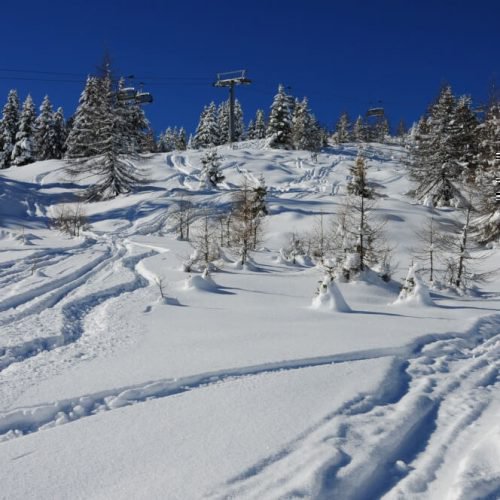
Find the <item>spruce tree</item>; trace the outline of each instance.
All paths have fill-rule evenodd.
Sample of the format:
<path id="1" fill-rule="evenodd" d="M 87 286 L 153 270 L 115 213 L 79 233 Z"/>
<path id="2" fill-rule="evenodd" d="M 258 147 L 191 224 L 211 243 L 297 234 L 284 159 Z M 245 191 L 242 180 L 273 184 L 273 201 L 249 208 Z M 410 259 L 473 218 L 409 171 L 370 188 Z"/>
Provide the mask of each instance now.
<path id="1" fill-rule="evenodd" d="M 234 135 L 233 140 L 236 142 L 241 141 L 243 138 L 245 130 L 244 129 L 244 119 L 243 110 L 241 105 L 238 99 L 236 98 L 234 108 Z"/>
<path id="2" fill-rule="evenodd" d="M 36 111 L 33 101 L 30 95 L 28 95 L 23 105 L 20 121 L 19 130 L 16 135 L 16 141 L 11 156 L 12 164 L 20 166 L 28 164 L 36 161 L 36 152 L 35 129 Z"/>
<path id="3" fill-rule="evenodd" d="M 477 238 L 480 243 L 489 243 L 500 240 L 500 204 L 495 198 L 500 189 L 500 159 L 497 155 L 500 151 L 500 100 L 493 98 L 486 113 L 484 121 L 478 128 L 478 150 L 476 158 L 477 167 L 476 178 L 480 198 L 479 209 L 480 214 L 473 224 Z"/>
<path id="4" fill-rule="evenodd" d="M 54 136 L 54 151 L 53 157 L 56 159 L 62 159 L 65 153 L 65 145 L 68 133 L 66 121 L 65 121 L 63 109 L 60 106 L 56 111 L 53 116 Z"/>
<path id="5" fill-rule="evenodd" d="M 267 128 L 266 123 L 264 111 L 261 109 L 257 109 L 254 122 L 254 130 L 253 134 L 255 139 L 264 139 L 266 136 L 266 132 Z"/>
<path id="6" fill-rule="evenodd" d="M 352 135 L 353 140 L 359 142 L 364 142 L 368 139 L 367 138 L 366 128 L 362 117 L 359 115 L 355 122 L 353 126 Z"/>
<path id="7" fill-rule="evenodd" d="M 8 168 L 11 164 L 12 151 L 16 142 L 16 136 L 19 129 L 19 99 L 16 89 L 11 89 L 8 95 L 7 102 L 3 109 L 3 113 L 1 130 L 2 134 L 2 149 L 0 152 L 0 168 Z"/>
<path id="8" fill-rule="evenodd" d="M 223 101 L 219 106 L 217 110 L 217 116 L 218 134 L 219 134 L 218 138 L 217 145 L 225 144 L 229 142 L 229 101 Z"/>
<path id="9" fill-rule="evenodd" d="M 185 151 L 187 148 L 187 144 L 186 133 L 185 128 L 181 127 L 178 132 L 175 138 L 175 149 L 181 151 Z"/>
<path id="10" fill-rule="evenodd" d="M 215 188 L 226 178 L 220 170 L 220 168 L 222 157 L 218 154 L 216 149 L 207 151 L 202 157 L 201 160 L 203 166 L 202 169 L 202 178 L 207 188 Z"/>
<path id="11" fill-rule="evenodd" d="M 90 75 L 87 79 L 85 87 L 80 97 L 79 104 L 73 119 L 71 128 L 66 141 L 66 157 L 69 159 L 77 159 L 84 158 L 96 155 L 100 153 L 98 146 L 98 133 L 102 116 L 102 96 L 99 91 L 100 84 L 98 78 Z"/>
<path id="12" fill-rule="evenodd" d="M 250 121 L 248 124 L 246 134 L 246 139 L 251 140 L 255 139 L 255 127 L 254 120 L 250 120 Z"/>
<path id="13" fill-rule="evenodd" d="M 200 118 L 198 126 L 192 141 L 192 145 L 197 149 L 213 147 L 219 143 L 220 134 L 217 119 L 216 105 L 212 101 L 209 106 L 205 106 Z"/>
<path id="14" fill-rule="evenodd" d="M 351 138 L 351 123 L 348 114 L 345 112 L 341 114 L 341 115 L 336 125 L 336 128 L 334 140 L 338 144 L 349 142 Z"/>
<path id="15" fill-rule="evenodd" d="M 278 88 L 278 93 L 275 95 L 274 100 L 271 106 L 269 121 L 266 133 L 267 137 L 272 138 L 272 146 L 280 148 L 291 149 L 293 145 L 292 137 L 291 106 L 290 98 L 285 92 L 284 86 L 280 84 Z"/>
<path id="16" fill-rule="evenodd" d="M 56 142 L 56 137 L 53 108 L 48 96 L 46 95 L 40 107 L 40 113 L 36 120 L 36 138 L 38 154 L 38 160 L 45 160 L 55 158 L 57 149 Z"/>
<path id="17" fill-rule="evenodd" d="M 469 112 L 464 109 L 468 107 L 468 101 L 464 98 L 459 108 L 450 86 L 443 87 L 435 104 L 429 108 L 426 118 L 420 121 L 419 130 L 416 136 L 411 150 L 413 163 L 411 171 L 418 185 L 415 191 L 416 197 L 425 203 L 434 206 L 464 206 L 465 202 L 464 197 L 461 192 L 460 183 L 464 176 L 465 166 L 464 161 L 473 157 L 468 153 L 469 147 L 466 137 L 470 137 L 470 123 L 465 124 L 470 118 Z M 457 110 L 462 111 L 458 115 Z M 471 151 L 476 148 L 473 145 Z"/>
<path id="18" fill-rule="evenodd" d="M 452 138 L 453 156 L 459 170 L 460 181 L 470 184 L 474 182 L 476 171 L 476 163 L 478 151 L 478 140 L 477 133 L 478 121 L 474 113 L 471 108 L 471 99 L 467 96 L 462 96 L 457 101 L 454 113 L 454 120 L 450 127 Z"/>
<path id="19" fill-rule="evenodd" d="M 124 134 L 127 130 L 128 125 L 125 121 L 125 115 L 117 104 L 116 93 L 112 87 L 111 73 L 108 67 L 104 77 L 93 79 L 93 95 L 90 101 L 93 105 L 80 114 L 82 125 L 87 125 L 86 118 L 92 116 L 95 120 L 91 123 L 92 130 L 81 129 L 83 133 L 79 136 L 75 134 L 74 140 L 79 139 L 81 143 L 75 142 L 72 146 L 79 156 L 74 157 L 67 169 L 68 174 L 77 177 L 95 175 L 96 179 L 95 183 L 87 188 L 85 195 L 86 201 L 94 201 L 112 198 L 120 194 L 128 193 L 142 180 L 132 160 L 135 156 L 124 142 Z M 88 137 L 95 137 L 95 143 L 88 144 Z M 78 122 L 78 110 L 76 115 L 74 131 Z M 92 154 L 83 155 L 84 150 Z M 83 100 L 87 106 L 89 101 Z"/>

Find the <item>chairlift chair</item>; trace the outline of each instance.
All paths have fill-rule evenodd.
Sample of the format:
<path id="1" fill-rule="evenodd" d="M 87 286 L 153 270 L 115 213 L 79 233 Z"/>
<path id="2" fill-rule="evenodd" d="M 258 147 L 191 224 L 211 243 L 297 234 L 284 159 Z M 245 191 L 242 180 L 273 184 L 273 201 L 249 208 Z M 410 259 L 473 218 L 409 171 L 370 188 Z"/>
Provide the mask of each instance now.
<path id="1" fill-rule="evenodd" d="M 136 89 L 132 87 L 127 87 L 119 90 L 117 94 L 117 97 L 119 101 L 131 101 L 135 99 L 136 99 L 137 94 L 138 94 Z"/>
<path id="2" fill-rule="evenodd" d="M 384 108 L 380 107 L 376 107 L 378 108 L 372 108 L 368 109 L 366 113 L 366 117 L 383 117 L 385 113 L 384 112 Z"/>
<path id="3" fill-rule="evenodd" d="M 147 92 L 137 92 L 135 98 L 135 102 L 139 104 L 153 103 L 153 97 L 151 93 Z"/>

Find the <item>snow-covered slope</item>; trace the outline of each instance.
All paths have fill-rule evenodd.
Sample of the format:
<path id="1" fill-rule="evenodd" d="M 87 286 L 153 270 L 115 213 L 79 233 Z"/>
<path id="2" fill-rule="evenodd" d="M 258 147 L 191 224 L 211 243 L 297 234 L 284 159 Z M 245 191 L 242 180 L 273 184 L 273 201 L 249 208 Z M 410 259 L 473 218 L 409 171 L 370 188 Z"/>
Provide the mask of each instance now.
<path id="1" fill-rule="evenodd" d="M 263 149 L 257 144 L 242 143 L 237 150 L 222 149 L 225 184 L 213 191 L 200 187 L 200 152 L 181 152 L 153 155 L 142 163 L 150 181 L 133 194 L 85 206 L 91 227 L 81 238 L 69 238 L 47 227 L 61 204 L 74 202 L 79 186 L 64 180 L 63 162 L 51 161 L 1 171 L 0 185 L 0 498 L 117 498 L 220 499 L 334 498 L 351 499 L 392 498 L 496 498 L 500 496 L 500 398 L 498 372 L 500 365 L 500 299 L 498 283 L 493 282 L 470 298 L 432 292 L 432 302 L 398 301 L 398 284 L 383 285 L 375 280 L 335 284 L 333 306 L 310 306 L 323 272 L 312 266 L 286 263 L 279 252 L 292 233 L 310 231 L 316 216 L 336 213 L 344 196 L 349 167 L 358 153 L 356 144 L 325 150 L 314 163 L 308 153 Z M 224 211 L 244 178 L 255 183 L 262 173 L 266 180 L 270 213 L 265 222 L 265 237 L 250 269 L 231 265 L 231 250 L 226 251 L 228 259 L 209 279 L 182 271 L 182 263 L 192 250 L 189 243 L 176 240 L 168 210 L 184 196 L 198 207 Z M 372 144 L 365 147 L 370 179 L 380 192 L 375 213 L 383 221 L 399 266 L 394 278 L 404 281 L 416 230 L 431 214 L 446 227 L 453 225 L 453 212 L 415 205 L 406 194 L 411 187 L 403 164 L 404 150 L 396 146 Z M 161 300 L 157 281 L 164 283 L 168 300 Z"/>

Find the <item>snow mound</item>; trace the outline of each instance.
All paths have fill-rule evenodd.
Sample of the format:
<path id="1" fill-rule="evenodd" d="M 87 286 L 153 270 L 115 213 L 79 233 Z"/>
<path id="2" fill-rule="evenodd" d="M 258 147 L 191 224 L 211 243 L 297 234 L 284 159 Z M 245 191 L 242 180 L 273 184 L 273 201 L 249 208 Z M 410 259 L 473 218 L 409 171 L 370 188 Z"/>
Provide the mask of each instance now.
<path id="1" fill-rule="evenodd" d="M 312 302 L 312 308 L 320 310 L 328 310 L 340 312 L 351 312 L 352 310 L 346 302 L 340 290 L 334 281 L 326 277 L 325 280 L 321 283 L 318 294 L 314 298 Z"/>
<path id="2" fill-rule="evenodd" d="M 411 266 L 408 273 L 404 286 L 395 302 L 392 304 L 397 305 L 426 306 L 433 306 L 435 305 L 431 297 L 427 286 L 423 282 L 414 266 Z"/>
<path id="3" fill-rule="evenodd" d="M 214 292 L 218 290 L 218 285 L 214 281 L 211 276 L 206 269 L 201 275 L 197 275 L 191 276 L 185 281 L 185 289 L 191 290 L 194 289 L 204 291 Z"/>

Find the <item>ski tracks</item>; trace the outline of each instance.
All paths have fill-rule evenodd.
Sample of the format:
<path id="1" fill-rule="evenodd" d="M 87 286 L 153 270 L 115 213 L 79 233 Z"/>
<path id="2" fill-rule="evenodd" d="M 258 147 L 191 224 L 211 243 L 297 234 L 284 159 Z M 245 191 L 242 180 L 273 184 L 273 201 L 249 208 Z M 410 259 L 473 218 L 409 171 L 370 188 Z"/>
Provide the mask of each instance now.
<path id="1" fill-rule="evenodd" d="M 12 338 L 16 338 L 15 332 L 26 332 L 37 337 L 0 348 L 0 371 L 2 378 L 2 389 L 7 390 L 5 400 L 28 384 L 32 376 L 39 379 L 44 371 L 55 372 L 60 363 L 51 361 L 47 354 L 56 349 L 66 346 L 73 346 L 83 338 L 93 333 L 85 330 L 85 322 L 106 301 L 148 286 L 149 282 L 137 268 L 142 260 L 157 253 L 157 251 L 149 249 L 136 253 L 132 245 L 119 243 L 113 239 L 105 242 L 105 251 L 98 252 L 100 256 L 61 278 L 50 281 L 46 288 L 32 290 L 24 295 L 22 300 L 8 308 L 6 303 L 2 303 L 8 316 L 0 319 L 1 323 L 9 323 L 3 329 L 4 339 L 12 329 Z M 74 349 L 70 356 L 89 356 L 88 350 L 95 351 L 106 339 L 100 338 L 97 342 L 94 337 L 94 344 L 81 349 Z M 24 364 L 22 377 L 17 369 L 14 374 L 7 374 L 7 368 L 18 363 Z M 102 328 L 103 318 L 98 322 Z"/>
<path id="2" fill-rule="evenodd" d="M 498 371 L 500 367 L 500 315 L 480 320 L 466 336 L 431 341 L 394 365 L 386 380 L 387 390 L 383 394 L 365 395 L 328 416 L 314 428 L 271 457 L 234 478 L 208 497 L 212 499 L 232 498 L 259 499 L 294 498 L 334 498 L 365 499 L 378 498 L 389 491 L 388 498 L 409 498 L 419 494 L 426 499 L 426 491 L 458 435 L 480 416 L 491 401 L 493 391 L 498 388 Z M 394 386 L 394 381 L 399 379 L 401 384 Z"/>
<path id="3" fill-rule="evenodd" d="M 234 498 L 264 499 L 287 498 L 337 498 L 364 499 L 379 497 L 387 493 L 388 498 L 402 498 L 425 493 L 458 436 L 487 409 L 497 386 L 500 363 L 500 314 L 481 319 L 466 334 L 450 334 L 446 337 L 428 336 L 406 347 L 374 350 L 237 368 L 176 379 L 165 379 L 50 403 L 32 408 L 18 408 L 0 416 L 0 441 L 39 431 L 98 413 L 173 395 L 207 386 L 274 371 L 295 370 L 329 364 L 392 356 L 393 363 L 379 392 L 372 394 L 361 394 L 340 408 L 335 410 L 280 450 L 236 476 L 206 497 L 211 499 Z"/>

